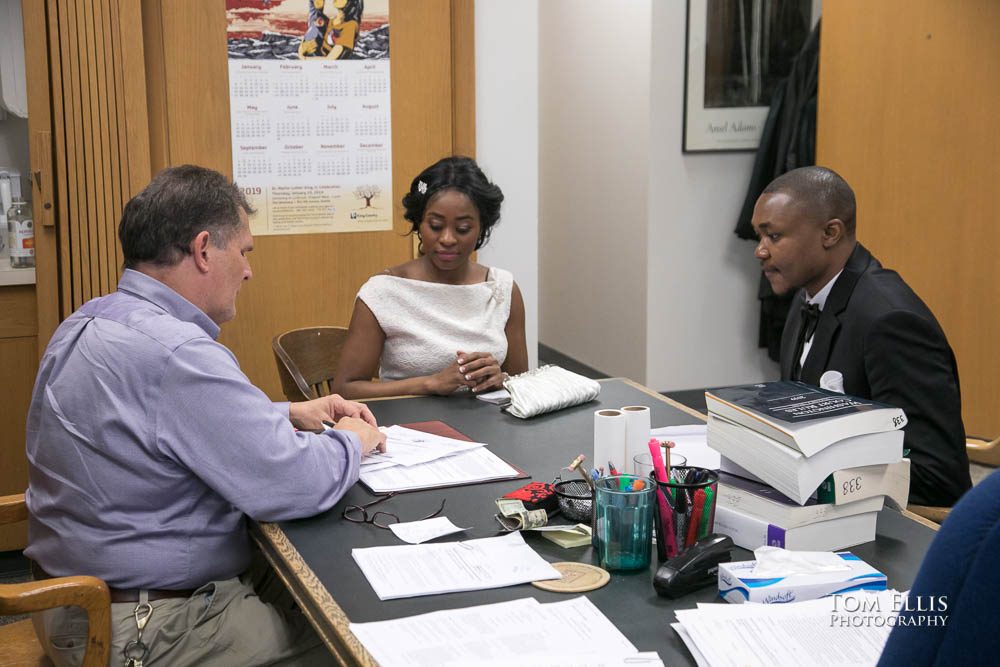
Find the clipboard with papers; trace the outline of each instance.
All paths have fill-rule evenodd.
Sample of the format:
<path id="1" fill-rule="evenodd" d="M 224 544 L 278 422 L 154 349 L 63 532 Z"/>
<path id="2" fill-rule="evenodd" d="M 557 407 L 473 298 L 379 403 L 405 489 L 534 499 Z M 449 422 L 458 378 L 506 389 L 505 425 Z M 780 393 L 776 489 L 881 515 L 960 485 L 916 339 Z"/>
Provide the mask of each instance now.
<path id="1" fill-rule="evenodd" d="M 475 443 L 470 438 L 441 421 L 427 421 L 388 427 L 385 431 L 389 438 L 387 454 L 367 457 L 362 461 L 360 481 L 373 494 L 397 493 L 450 487 L 530 477 L 527 473 L 505 461 L 488 449 L 485 443 Z"/>

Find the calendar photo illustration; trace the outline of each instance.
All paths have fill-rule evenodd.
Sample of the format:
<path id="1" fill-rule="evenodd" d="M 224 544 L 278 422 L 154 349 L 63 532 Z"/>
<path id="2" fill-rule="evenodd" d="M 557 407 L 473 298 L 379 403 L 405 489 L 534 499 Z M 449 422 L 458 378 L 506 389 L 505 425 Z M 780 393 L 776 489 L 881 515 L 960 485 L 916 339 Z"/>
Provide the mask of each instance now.
<path id="1" fill-rule="evenodd" d="M 323 3 L 319 9 L 311 0 L 287 0 L 262 4 L 259 0 L 227 0 L 230 106 L 233 167 L 235 179 L 257 211 L 249 220 L 254 235 L 378 231 L 392 229 L 392 128 L 390 122 L 389 0 L 348 0 L 344 3 Z"/>

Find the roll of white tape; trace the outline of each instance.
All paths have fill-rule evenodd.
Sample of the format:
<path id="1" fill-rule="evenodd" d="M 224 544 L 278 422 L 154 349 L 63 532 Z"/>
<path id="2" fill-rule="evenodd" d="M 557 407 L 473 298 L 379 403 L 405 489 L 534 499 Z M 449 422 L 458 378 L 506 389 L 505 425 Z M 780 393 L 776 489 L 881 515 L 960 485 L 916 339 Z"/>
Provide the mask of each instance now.
<path id="1" fill-rule="evenodd" d="M 638 454 L 649 451 L 647 443 L 650 437 L 651 425 L 650 407 L 645 406 L 628 406 L 620 408 L 626 419 L 626 457 L 625 470 L 631 470 L 633 463 L 633 458 Z"/>
<path id="2" fill-rule="evenodd" d="M 625 455 L 626 451 L 625 439 L 626 435 L 626 418 L 622 411 L 613 409 L 603 409 L 594 412 L 594 456 L 591 467 L 598 468 L 604 467 L 606 475 L 611 473 L 607 467 L 609 462 L 613 463 L 620 472 L 628 472 Z"/>

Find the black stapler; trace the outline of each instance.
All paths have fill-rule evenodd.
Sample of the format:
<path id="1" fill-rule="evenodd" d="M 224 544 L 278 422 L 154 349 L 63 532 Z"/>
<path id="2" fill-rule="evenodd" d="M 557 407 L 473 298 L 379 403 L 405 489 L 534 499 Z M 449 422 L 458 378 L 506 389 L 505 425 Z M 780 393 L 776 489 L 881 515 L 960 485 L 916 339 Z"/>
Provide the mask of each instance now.
<path id="1" fill-rule="evenodd" d="M 728 536 L 715 533 L 704 538 L 693 545 L 683 554 L 665 562 L 658 568 L 653 581 L 654 588 L 659 595 L 673 598 L 677 598 L 699 589 L 717 582 L 719 563 L 731 561 L 731 550 L 734 546 L 732 539 Z"/>

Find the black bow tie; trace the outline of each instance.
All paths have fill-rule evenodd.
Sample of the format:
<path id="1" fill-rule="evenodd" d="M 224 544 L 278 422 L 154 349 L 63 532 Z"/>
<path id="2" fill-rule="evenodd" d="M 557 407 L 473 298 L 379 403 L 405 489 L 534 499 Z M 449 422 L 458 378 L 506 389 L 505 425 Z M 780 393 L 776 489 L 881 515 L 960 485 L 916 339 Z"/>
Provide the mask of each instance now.
<path id="1" fill-rule="evenodd" d="M 805 302 L 801 304 L 800 326 L 797 337 L 792 362 L 792 379 L 800 380 L 802 368 L 800 361 L 805 344 L 814 334 L 821 311 L 818 305 Z"/>
<path id="2" fill-rule="evenodd" d="M 815 331 L 821 311 L 818 305 L 814 303 L 803 303 L 801 310 L 802 329 L 801 340 L 804 342 L 809 340 L 813 335 Z"/>

